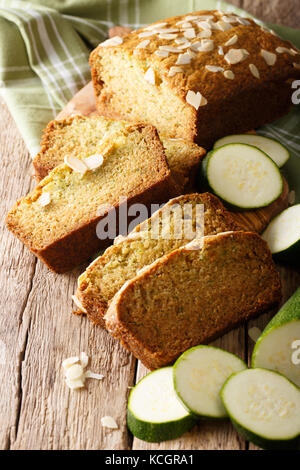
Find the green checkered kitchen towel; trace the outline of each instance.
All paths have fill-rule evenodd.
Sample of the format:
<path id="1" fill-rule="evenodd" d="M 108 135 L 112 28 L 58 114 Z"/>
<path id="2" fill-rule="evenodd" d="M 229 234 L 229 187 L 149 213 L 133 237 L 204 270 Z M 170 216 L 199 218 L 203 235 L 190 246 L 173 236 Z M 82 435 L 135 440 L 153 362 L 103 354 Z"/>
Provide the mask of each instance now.
<path id="1" fill-rule="evenodd" d="M 79 89 L 83 87 L 90 79 L 88 60 L 90 50 L 106 38 L 108 29 L 115 24 L 137 28 L 159 19 L 166 17 L 203 9 L 217 9 L 227 12 L 233 11 L 243 16 L 250 16 L 245 12 L 222 1 L 212 0 L 45 0 L 33 0 L 29 2 L 21 0 L 0 0 L 0 90 L 18 126 L 30 153 L 34 157 L 39 149 L 39 144 L 42 130 L 49 121 L 53 119 Z M 291 188 L 296 190 L 297 198 L 300 202 L 300 106 L 295 106 L 289 115 L 261 129 L 261 133 L 278 139 L 290 149 L 292 156 L 286 166 L 285 171 Z M 300 31 L 275 25 L 268 25 L 281 36 L 292 41 L 296 47 L 300 48 Z"/>

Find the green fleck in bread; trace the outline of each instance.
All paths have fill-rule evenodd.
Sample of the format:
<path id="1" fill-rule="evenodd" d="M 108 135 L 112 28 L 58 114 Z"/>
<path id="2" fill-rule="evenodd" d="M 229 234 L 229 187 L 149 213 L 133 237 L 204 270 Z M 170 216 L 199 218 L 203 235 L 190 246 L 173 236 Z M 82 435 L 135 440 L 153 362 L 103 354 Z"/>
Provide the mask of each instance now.
<path id="1" fill-rule="evenodd" d="M 113 120 L 100 116 L 93 116 L 89 117 L 79 116 L 75 116 L 67 119 L 51 121 L 46 128 L 43 135 L 40 152 L 33 161 L 37 180 L 39 181 L 47 175 L 50 171 L 63 162 L 65 155 L 71 155 L 80 158 L 85 158 L 99 151 L 102 138 L 125 128 L 129 124 L 124 121 Z M 174 140 L 161 136 L 160 137 L 165 149 L 165 154 L 171 171 L 176 181 L 180 186 L 181 192 L 185 192 L 193 187 L 197 170 L 200 162 L 205 154 L 205 150 L 195 144 L 180 139 Z"/>
<path id="2" fill-rule="evenodd" d="M 300 77 L 300 52 L 289 42 L 266 30 L 249 18 L 242 18 L 232 13 L 225 13 L 215 10 L 194 12 L 190 15 L 172 17 L 135 31 L 123 37 L 116 37 L 102 43 L 91 53 L 90 62 L 98 110 L 100 114 L 110 117 L 118 116 L 136 122 L 147 122 L 153 124 L 162 134 L 194 141 L 208 149 L 218 138 L 231 134 L 242 133 L 272 121 L 289 111 L 291 104 L 291 81 Z"/>
<path id="3" fill-rule="evenodd" d="M 173 251 L 157 260 L 141 273 L 126 283 L 115 296 L 105 316 L 106 329 L 149 368 L 154 369 L 170 364 L 184 351 L 193 346 L 209 342 L 243 322 L 271 308 L 279 302 L 281 295 L 280 280 L 267 245 L 257 234 L 249 232 L 229 232 L 205 237 L 203 247 L 191 244 Z"/>
<path id="4" fill-rule="evenodd" d="M 107 249 L 105 253 L 94 261 L 78 279 L 78 289 L 76 295 L 91 320 L 100 326 L 105 327 L 103 317 L 112 298 L 127 280 L 135 277 L 139 270 L 164 255 L 190 241 L 195 235 L 196 223 L 202 222 L 197 211 L 197 205 L 204 205 L 204 235 L 215 234 L 221 232 L 240 229 L 230 214 L 224 207 L 217 197 L 209 193 L 184 195 L 171 200 L 158 211 L 154 213 L 152 217 L 138 225 L 127 237 L 120 241 L 116 240 L 115 244 Z M 190 215 L 192 221 L 193 231 L 192 237 L 182 231 L 182 237 L 174 238 L 174 231 L 178 226 L 183 227 L 183 209 L 188 203 L 192 209 Z M 158 235 L 151 238 L 151 229 Z M 180 210 L 176 211 L 179 206 Z"/>
<path id="5" fill-rule="evenodd" d="M 118 211 L 120 198 L 127 197 L 128 206 L 135 203 L 142 203 L 148 206 L 154 203 L 161 203 L 178 194 L 178 188 L 172 178 L 165 157 L 164 150 L 154 126 L 130 125 L 117 131 L 107 139 L 103 139 L 99 152 L 104 155 L 102 165 L 93 170 L 88 170 L 84 174 L 73 170 L 68 164 L 63 163 L 50 172 L 29 195 L 19 200 L 7 216 L 7 227 L 36 255 L 52 270 L 59 273 L 66 272 L 84 261 L 88 261 L 94 253 L 110 244 L 111 240 L 100 240 L 96 233 L 97 224 L 108 212 L 109 208 L 114 208 Z M 82 160 L 76 159 L 77 164 L 83 165 Z M 103 208 L 100 215 L 99 208 Z"/>

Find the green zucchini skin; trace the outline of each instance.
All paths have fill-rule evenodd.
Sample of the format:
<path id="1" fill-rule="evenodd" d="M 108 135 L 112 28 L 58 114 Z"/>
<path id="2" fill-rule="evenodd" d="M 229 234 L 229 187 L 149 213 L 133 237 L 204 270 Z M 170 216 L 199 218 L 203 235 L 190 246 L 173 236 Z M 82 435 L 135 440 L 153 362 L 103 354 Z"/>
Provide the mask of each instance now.
<path id="1" fill-rule="evenodd" d="M 300 450 L 300 433 L 296 436 L 290 439 L 268 439 L 263 436 L 256 434 L 250 430 L 239 424 L 229 411 L 224 399 L 224 391 L 228 382 L 230 381 L 232 377 L 242 372 L 238 372 L 231 375 L 224 384 L 220 392 L 221 398 L 223 405 L 226 410 L 231 422 L 233 426 L 236 430 L 244 439 L 249 441 L 261 448 L 267 450 Z M 299 388 L 292 382 L 280 373 L 268 370 L 268 371 L 281 376 L 286 380 L 294 387 L 299 390 Z M 262 371 L 266 369 L 256 368 Z"/>
<path id="2" fill-rule="evenodd" d="M 196 419 L 192 414 L 188 415 L 184 418 L 179 421 L 171 421 L 163 423 L 152 423 L 144 421 L 138 420 L 129 408 L 127 411 L 127 425 L 132 434 L 136 437 L 144 441 L 149 442 L 160 442 L 174 439 L 179 437 L 183 434 L 191 429 L 196 423 Z"/>

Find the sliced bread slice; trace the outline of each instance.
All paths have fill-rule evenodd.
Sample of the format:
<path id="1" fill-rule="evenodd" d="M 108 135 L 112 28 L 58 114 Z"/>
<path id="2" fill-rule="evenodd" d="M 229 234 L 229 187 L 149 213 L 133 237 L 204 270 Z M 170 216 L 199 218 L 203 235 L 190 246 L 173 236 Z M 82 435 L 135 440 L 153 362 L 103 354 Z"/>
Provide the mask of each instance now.
<path id="1" fill-rule="evenodd" d="M 280 280 L 267 245 L 257 234 L 249 232 L 229 232 L 203 238 L 203 246 L 195 240 L 189 244 L 171 252 L 156 261 L 136 277 L 124 284 L 113 300 L 105 316 L 107 330 L 149 368 L 154 369 L 170 364 L 184 351 L 198 344 L 207 343 L 250 318 L 267 310 L 277 304 L 281 296 Z"/>
<path id="2" fill-rule="evenodd" d="M 135 277 L 140 269 L 173 250 L 185 244 L 196 236 L 196 228 L 203 230 L 204 235 L 213 234 L 230 230 L 239 230 L 239 227 L 217 197 L 209 193 L 184 195 L 171 200 L 159 210 L 153 214 L 151 218 L 138 225 L 126 238 L 116 240 L 114 245 L 108 248 L 104 254 L 95 260 L 79 278 L 76 296 L 90 319 L 96 324 L 105 327 L 103 317 L 112 298 L 127 280 Z M 183 220 L 189 217 L 192 223 L 191 233 L 184 229 Z M 182 227 L 182 233 L 175 233 L 178 229 Z"/>
<path id="3" fill-rule="evenodd" d="M 120 202 L 126 198 L 128 205 L 141 202 L 147 206 L 153 203 L 161 203 L 180 192 L 173 180 L 165 158 L 164 150 L 154 126 L 128 125 L 102 141 L 102 145 L 98 150 L 101 154 L 96 154 L 90 159 L 78 160 L 69 155 L 66 161 L 51 171 L 29 195 L 19 200 L 7 216 L 7 227 L 40 258 L 51 270 L 61 273 L 69 270 L 84 261 L 88 261 L 96 251 L 109 245 L 118 232 L 118 227 L 116 223 L 116 233 L 105 239 L 98 237 L 96 231 L 98 222 L 115 208 L 117 221 Z"/>
<path id="4" fill-rule="evenodd" d="M 119 132 L 129 124 L 124 121 L 110 119 L 96 115 L 89 117 L 77 115 L 66 119 L 51 121 L 44 131 L 41 143 L 41 151 L 33 161 L 37 180 L 39 181 L 46 176 L 53 169 L 64 161 L 65 155 L 69 155 L 79 158 L 85 158 L 99 151 L 102 139 L 117 131 Z M 181 192 L 185 191 L 193 187 L 197 169 L 201 160 L 205 154 L 205 150 L 192 142 L 187 142 L 182 139 L 169 139 L 163 136 L 159 136 L 164 146 L 166 156 L 170 169 L 181 188 Z"/>

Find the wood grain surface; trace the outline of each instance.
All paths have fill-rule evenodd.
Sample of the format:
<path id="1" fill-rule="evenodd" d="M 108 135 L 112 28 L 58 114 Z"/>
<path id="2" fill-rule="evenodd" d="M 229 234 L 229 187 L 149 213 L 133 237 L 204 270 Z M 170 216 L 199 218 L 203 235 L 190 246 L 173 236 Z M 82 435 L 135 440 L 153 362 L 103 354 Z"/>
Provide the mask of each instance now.
<path id="1" fill-rule="evenodd" d="M 71 296 L 74 292 L 77 278 L 83 267 L 69 274 L 59 275 L 50 272 L 15 238 L 5 228 L 4 221 L 8 210 L 16 200 L 33 188 L 31 159 L 5 104 L 0 102 L 1 117 L 0 124 L 0 150 L 2 165 L 2 181 L 0 192 L 1 229 L 0 234 L 1 288 L 0 344 L 0 449 L 234 449 L 246 449 L 255 447 L 241 439 L 228 422 L 220 423 L 203 422 L 179 439 L 159 444 L 148 444 L 132 437 L 126 428 L 126 405 L 129 388 L 147 372 L 140 364 L 104 331 L 91 325 L 85 317 L 72 315 Z M 230 2 L 247 9 L 264 20 L 300 27 L 300 10 L 297 0 L 271 1 L 245 0 Z M 81 391 L 71 391 L 65 386 L 61 366 L 62 359 L 84 351 L 91 357 L 90 369 L 104 374 L 105 378 L 101 381 L 88 380 L 86 388 Z M 263 328 L 274 312 L 269 312 L 244 327 L 234 330 L 214 343 L 244 358 L 250 357 L 253 345 L 248 335 L 248 328 L 254 325 Z M 287 299 L 300 283 L 300 273 L 278 265 L 283 287 L 283 300 Z M 101 427 L 101 416 L 112 415 L 118 423 L 118 430 L 113 430 Z"/>

